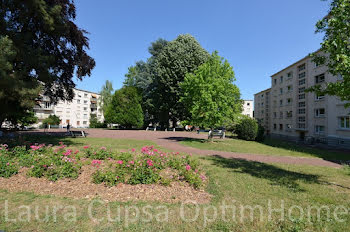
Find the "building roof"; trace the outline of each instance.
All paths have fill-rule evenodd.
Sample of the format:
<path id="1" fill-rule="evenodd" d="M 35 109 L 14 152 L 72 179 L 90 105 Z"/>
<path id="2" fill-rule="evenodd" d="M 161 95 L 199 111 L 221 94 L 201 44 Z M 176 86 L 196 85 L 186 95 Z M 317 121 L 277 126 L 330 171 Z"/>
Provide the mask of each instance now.
<path id="1" fill-rule="evenodd" d="M 101 94 L 94 92 L 80 89 L 74 88 L 76 90 L 80 91 L 94 94 L 99 95 Z"/>
<path id="2" fill-rule="evenodd" d="M 271 90 L 271 88 L 269 88 L 264 90 L 263 90 L 253 95 L 256 95 L 261 93 L 266 92 Z"/>

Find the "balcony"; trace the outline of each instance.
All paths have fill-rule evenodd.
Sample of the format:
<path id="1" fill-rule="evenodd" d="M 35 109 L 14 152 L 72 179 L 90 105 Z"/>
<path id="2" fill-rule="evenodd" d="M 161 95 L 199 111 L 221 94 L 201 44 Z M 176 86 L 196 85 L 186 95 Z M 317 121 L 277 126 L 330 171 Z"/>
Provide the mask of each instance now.
<path id="1" fill-rule="evenodd" d="M 34 110 L 49 111 L 53 111 L 54 109 L 53 105 L 52 105 L 49 103 L 44 103 L 46 104 L 42 104 L 36 105 L 34 106 Z"/>
<path id="2" fill-rule="evenodd" d="M 90 106 L 91 109 L 97 109 L 97 104 L 92 103 Z"/>

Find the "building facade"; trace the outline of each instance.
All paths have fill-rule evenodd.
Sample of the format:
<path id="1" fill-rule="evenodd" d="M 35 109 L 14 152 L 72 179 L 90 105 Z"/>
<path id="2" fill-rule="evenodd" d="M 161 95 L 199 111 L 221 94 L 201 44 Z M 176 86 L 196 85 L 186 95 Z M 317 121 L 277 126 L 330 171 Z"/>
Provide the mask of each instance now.
<path id="1" fill-rule="evenodd" d="M 104 120 L 103 112 L 98 103 L 99 98 L 101 97 L 99 94 L 83 90 L 78 89 L 74 89 L 74 97 L 71 102 L 67 101 L 60 101 L 55 105 L 51 103 L 49 98 L 44 96 L 42 100 L 39 105 L 34 108 L 35 115 L 38 117 L 38 123 L 33 126 L 38 127 L 42 124 L 43 120 L 49 117 L 49 115 L 54 115 L 58 116 L 61 120 L 59 127 L 66 127 L 69 123 L 71 127 L 78 128 L 86 128 L 90 126 L 90 118 L 92 114 L 95 114 L 99 122 L 103 122 Z"/>
<path id="2" fill-rule="evenodd" d="M 281 137 L 296 140 L 302 140 L 314 143 L 322 143 L 334 146 L 350 148 L 350 109 L 343 106 L 347 103 L 334 96 L 322 95 L 318 95 L 313 92 L 305 92 L 306 89 L 317 84 L 324 85 L 330 82 L 342 81 L 341 76 L 334 76 L 329 73 L 326 66 L 317 66 L 309 56 L 308 56 L 271 76 L 271 83 L 269 109 L 269 130 L 272 136 Z M 256 111 L 263 110 L 256 104 Z M 259 93 L 255 96 L 258 97 Z"/>
<path id="3" fill-rule="evenodd" d="M 270 96 L 271 88 L 264 90 L 254 95 L 254 117 L 264 128 L 267 134 L 271 133 L 270 132 Z"/>
<path id="4" fill-rule="evenodd" d="M 253 102 L 254 104 L 253 100 L 244 100 L 243 103 L 244 101 L 243 105 L 243 109 L 242 114 L 250 117 L 253 118 L 253 111 L 254 109 Z"/>

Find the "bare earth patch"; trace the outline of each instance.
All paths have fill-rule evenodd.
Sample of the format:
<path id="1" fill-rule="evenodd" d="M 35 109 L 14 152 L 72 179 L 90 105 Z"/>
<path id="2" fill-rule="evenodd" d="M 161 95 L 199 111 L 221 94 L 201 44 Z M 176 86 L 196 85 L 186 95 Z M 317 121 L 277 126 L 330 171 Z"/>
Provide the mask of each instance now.
<path id="1" fill-rule="evenodd" d="M 149 185 L 133 185 L 119 184 L 118 186 L 108 187 L 102 184 L 95 184 L 91 182 L 91 176 L 95 169 L 90 166 L 83 166 L 80 174 L 78 178 L 74 180 L 68 179 L 59 180 L 56 182 L 51 182 L 44 178 L 39 178 L 29 177 L 26 175 L 27 169 L 23 167 L 18 174 L 8 178 L 0 178 L 0 188 L 5 189 L 11 192 L 32 192 L 41 195 L 52 195 L 77 199 L 92 199 L 98 197 L 106 201 L 116 201 L 120 202 L 137 201 L 145 201 L 174 203 L 183 202 L 195 202 L 199 204 L 209 203 L 212 196 L 203 190 L 196 190 L 188 184 L 184 182 L 172 182 L 170 186 L 163 186 L 155 184 Z"/>

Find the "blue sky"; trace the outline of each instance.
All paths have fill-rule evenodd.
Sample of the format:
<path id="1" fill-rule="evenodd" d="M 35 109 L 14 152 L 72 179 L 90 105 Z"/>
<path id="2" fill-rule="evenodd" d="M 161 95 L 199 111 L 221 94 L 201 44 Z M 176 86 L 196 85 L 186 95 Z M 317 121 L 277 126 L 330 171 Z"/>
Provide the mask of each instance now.
<path id="1" fill-rule="evenodd" d="M 95 58 L 96 66 L 91 76 L 76 84 L 78 88 L 96 92 L 99 92 L 106 80 L 111 80 L 115 89 L 121 88 L 128 67 L 132 65 L 139 60 L 144 60 L 149 57 L 148 48 L 151 42 L 159 38 L 173 40 L 180 34 L 188 33 L 194 36 L 207 51 L 212 52 L 216 50 L 233 66 L 237 80 L 236 83 L 240 89 L 243 99 L 253 99 L 254 93 L 270 87 L 270 76 L 278 71 L 319 48 L 323 36 L 315 33 L 315 23 L 327 13 L 330 3 L 319 0 L 191 0 L 90 0 L 76 0 L 78 26 L 90 32 L 90 49 L 89 54 Z"/>

